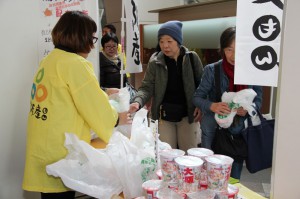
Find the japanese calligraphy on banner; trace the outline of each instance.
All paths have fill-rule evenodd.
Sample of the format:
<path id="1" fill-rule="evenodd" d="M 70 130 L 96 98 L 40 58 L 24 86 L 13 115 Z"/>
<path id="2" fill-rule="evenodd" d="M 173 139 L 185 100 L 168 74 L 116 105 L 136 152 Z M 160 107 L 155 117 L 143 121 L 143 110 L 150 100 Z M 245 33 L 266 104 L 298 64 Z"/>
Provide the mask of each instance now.
<path id="1" fill-rule="evenodd" d="M 237 0 L 237 7 L 236 30 L 236 41 L 235 64 L 235 84 L 257 85 L 277 87 L 279 65 L 282 19 L 284 1 L 278 0 Z"/>
<path id="2" fill-rule="evenodd" d="M 40 11 L 39 9 L 40 15 L 38 41 L 39 61 L 41 61 L 45 56 L 49 54 L 54 47 L 52 41 L 51 32 L 57 22 L 62 15 L 67 11 L 78 10 L 83 12 L 87 14 L 94 19 L 98 25 L 98 1 L 82 0 L 40 0 Z M 89 56 L 89 59 L 94 65 L 98 63 L 97 54 L 92 51 Z"/>
<path id="3" fill-rule="evenodd" d="M 122 0 L 125 1 L 126 25 L 126 67 L 125 72 L 128 73 L 137 73 L 142 72 L 142 68 L 140 56 L 141 55 L 140 42 L 139 23 L 137 6 L 134 0 Z"/>

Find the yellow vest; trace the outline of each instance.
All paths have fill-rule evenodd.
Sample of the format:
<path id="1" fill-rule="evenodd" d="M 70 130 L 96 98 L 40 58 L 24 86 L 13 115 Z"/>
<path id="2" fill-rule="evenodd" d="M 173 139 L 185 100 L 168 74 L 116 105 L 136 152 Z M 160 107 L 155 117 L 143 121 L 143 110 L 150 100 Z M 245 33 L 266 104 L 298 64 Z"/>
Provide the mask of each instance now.
<path id="1" fill-rule="evenodd" d="M 82 57 L 74 53 L 70 53 L 59 49 L 54 49 L 41 63 L 34 78 L 31 92 L 30 107 L 28 116 L 27 137 L 26 160 L 23 184 L 23 190 L 42 192 L 61 192 L 69 190 L 63 184 L 60 178 L 47 175 L 46 170 L 46 166 L 55 162 L 63 158 L 67 155 L 67 151 L 64 146 L 65 136 L 65 132 L 73 133 L 86 142 L 90 143 L 90 130 L 92 129 L 103 141 L 108 142 L 118 117 L 118 115 L 114 108 L 109 104 L 108 97 L 100 88 L 91 63 Z"/>

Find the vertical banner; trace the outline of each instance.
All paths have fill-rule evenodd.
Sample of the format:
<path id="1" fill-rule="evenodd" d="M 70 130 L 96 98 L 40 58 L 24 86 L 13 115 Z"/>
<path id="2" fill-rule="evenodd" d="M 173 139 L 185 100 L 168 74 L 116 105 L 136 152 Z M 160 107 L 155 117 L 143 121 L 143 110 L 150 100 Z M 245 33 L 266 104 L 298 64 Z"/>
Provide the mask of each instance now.
<path id="1" fill-rule="evenodd" d="M 137 73 L 142 72 L 142 68 L 140 54 L 141 56 L 140 40 L 139 23 L 137 6 L 134 0 L 122 0 L 125 1 L 126 27 L 126 67 L 125 72 L 128 73 Z"/>
<path id="2" fill-rule="evenodd" d="M 278 79 L 281 32 L 283 8 L 284 3 L 283 0 L 237 0 L 236 36 L 235 69 L 235 84 L 257 85 L 277 87 Z"/>
<path id="3" fill-rule="evenodd" d="M 51 32 L 53 28 L 63 13 L 67 11 L 78 10 L 83 12 L 90 16 L 95 21 L 98 27 L 99 22 L 98 17 L 98 1 L 82 0 L 60 0 L 50 1 L 40 0 L 40 13 L 38 41 L 38 51 L 39 61 L 40 61 L 53 50 L 54 47 L 52 41 Z M 92 50 L 87 59 L 93 63 L 95 69 L 100 68 L 98 67 L 99 63 L 98 56 L 98 44 L 96 49 Z M 98 33 L 95 34 L 98 35 Z"/>

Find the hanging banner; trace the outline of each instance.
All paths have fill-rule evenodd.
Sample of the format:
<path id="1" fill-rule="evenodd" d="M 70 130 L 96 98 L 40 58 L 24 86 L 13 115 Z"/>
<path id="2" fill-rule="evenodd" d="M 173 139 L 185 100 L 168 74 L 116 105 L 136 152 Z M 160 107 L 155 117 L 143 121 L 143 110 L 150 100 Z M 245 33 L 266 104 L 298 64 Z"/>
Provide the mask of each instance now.
<path id="1" fill-rule="evenodd" d="M 134 0 L 122 0 L 125 1 L 126 25 L 126 65 L 125 72 L 128 73 L 137 73 L 142 72 L 142 68 L 140 54 L 141 56 L 140 40 L 139 23 L 137 6 Z"/>
<path id="2" fill-rule="evenodd" d="M 79 10 L 85 13 L 91 17 L 96 23 L 98 26 L 98 1 L 82 0 L 60 0 L 50 1 L 40 0 L 40 16 L 39 29 L 38 40 L 39 62 L 54 49 L 52 41 L 51 32 L 57 22 L 62 15 L 67 11 Z M 87 59 L 93 63 L 95 69 L 99 68 L 98 65 L 98 50 L 92 50 Z M 97 44 L 94 46 L 98 48 Z M 95 34 L 98 35 L 98 33 Z"/>
<path id="3" fill-rule="evenodd" d="M 254 85 L 270 86 L 277 87 L 278 80 L 279 62 L 280 48 L 282 25 L 282 18 L 284 1 L 279 0 L 237 0 L 236 34 L 235 70 L 235 84 Z"/>

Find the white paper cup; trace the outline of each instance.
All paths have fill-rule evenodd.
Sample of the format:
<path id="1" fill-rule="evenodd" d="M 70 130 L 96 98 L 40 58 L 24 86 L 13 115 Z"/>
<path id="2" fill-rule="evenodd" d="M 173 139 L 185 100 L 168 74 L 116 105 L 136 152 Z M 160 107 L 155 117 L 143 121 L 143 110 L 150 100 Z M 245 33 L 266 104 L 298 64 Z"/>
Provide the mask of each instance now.
<path id="1" fill-rule="evenodd" d="M 179 189 L 185 193 L 195 192 L 198 191 L 199 187 L 200 180 L 201 170 L 203 164 L 203 160 L 200 158 L 192 156 L 183 156 L 175 158 L 176 165 L 177 163 L 179 178 Z"/>
<path id="2" fill-rule="evenodd" d="M 183 196 L 176 192 L 176 191 L 169 188 L 162 188 L 164 189 L 160 189 L 157 194 L 158 199 L 185 199 L 186 196 Z"/>
<path id="3" fill-rule="evenodd" d="M 188 155 L 198 157 L 202 159 L 204 162 L 201 171 L 200 185 L 199 189 L 204 190 L 202 189 L 207 189 L 208 184 L 207 179 L 206 162 L 205 157 L 213 155 L 215 153 L 212 150 L 204 148 L 192 148 L 187 151 Z"/>
<path id="4" fill-rule="evenodd" d="M 228 183 L 228 187 L 227 191 L 228 191 L 227 193 L 228 199 L 235 199 L 239 198 L 236 196 L 238 196 L 239 188 L 236 186 L 229 184 Z"/>
<path id="5" fill-rule="evenodd" d="M 178 157 L 182 156 L 186 153 L 184 151 L 177 149 L 167 149 L 169 150 L 164 150 L 160 152 L 160 159 L 161 165 L 162 177 L 163 181 L 167 182 L 170 187 L 172 188 L 177 187 L 178 183 L 177 176 L 177 168 L 174 159 Z"/>
<path id="6" fill-rule="evenodd" d="M 227 191 L 228 182 L 230 177 L 231 168 L 232 168 L 233 159 L 227 156 L 223 155 L 213 155 L 205 158 L 207 165 L 208 186 L 208 188 L 217 192 L 219 192 L 226 193 Z"/>
<path id="7" fill-rule="evenodd" d="M 189 193 L 187 194 L 188 198 L 189 199 L 214 199 L 216 195 L 214 191 L 213 190 L 205 189 L 207 190 L 197 191 L 199 192 Z"/>
<path id="8" fill-rule="evenodd" d="M 162 180 L 163 178 L 161 169 L 158 169 L 156 172 L 156 174 L 159 180 Z"/>
<path id="9" fill-rule="evenodd" d="M 144 191 L 144 195 L 145 195 L 147 199 L 157 199 L 157 193 L 160 189 L 164 187 L 163 181 L 161 180 L 149 180 L 145 182 L 142 185 L 142 187 Z"/>

